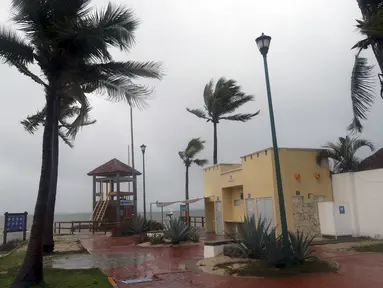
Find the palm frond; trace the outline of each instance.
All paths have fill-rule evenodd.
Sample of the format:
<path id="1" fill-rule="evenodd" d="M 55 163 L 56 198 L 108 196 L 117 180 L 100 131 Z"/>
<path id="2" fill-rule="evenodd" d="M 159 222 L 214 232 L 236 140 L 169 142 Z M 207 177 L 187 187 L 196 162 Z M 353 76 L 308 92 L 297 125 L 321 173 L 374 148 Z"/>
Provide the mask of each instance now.
<path id="1" fill-rule="evenodd" d="M 200 118 L 205 119 L 209 119 L 206 115 L 206 114 L 203 110 L 199 109 L 194 109 L 186 108 L 187 111 L 191 113 Z"/>
<path id="2" fill-rule="evenodd" d="M 60 127 L 58 133 L 59 137 L 63 140 L 63 142 L 71 148 L 74 148 L 73 142 L 71 138 L 67 136 L 67 132 L 63 131 L 62 127 Z"/>
<path id="3" fill-rule="evenodd" d="M 358 139 L 354 139 L 351 144 L 352 146 L 352 150 L 356 151 L 361 148 L 364 147 L 369 147 L 372 153 L 375 149 L 375 148 L 374 144 L 370 141 L 364 139 L 360 139 L 356 138 Z"/>
<path id="4" fill-rule="evenodd" d="M 4 27 L 0 27 L 0 58 L 4 61 L 9 64 L 13 64 L 17 63 L 23 65 L 33 63 L 35 55 L 34 54 L 34 50 L 32 46 L 31 46 L 13 31 L 10 29 Z"/>
<path id="5" fill-rule="evenodd" d="M 139 77 L 161 79 L 163 74 L 162 73 L 161 63 L 153 62 L 136 62 L 132 61 L 122 62 L 116 62 L 112 61 L 107 63 L 95 64 L 92 65 L 91 69 L 97 69 L 102 73 L 108 75 L 122 75 L 129 78 L 133 79 Z"/>
<path id="6" fill-rule="evenodd" d="M 179 151 L 178 153 L 180 158 L 184 161 L 185 159 L 185 152 L 183 151 Z"/>
<path id="7" fill-rule="evenodd" d="M 212 100 L 214 93 L 214 82 L 213 80 L 209 80 L 211 81 L 205 86 L 203 94 L 206 110 L 210 111 L 211 110 Z"/>
<path id="8" fill-rule="evenodd" d="M 202 167 L 203 166 L 207 164 L 208 164 L 208 160 L 206 159 L 194 159 L 193 162 L 197 165 Z"/>
<path id="9" fill-rule="evenodd" d="M 373 103 L 375 97 L 374 92 L 374 84 L 372 72 L 373 66 L 368 66 L 366 58 L 360 57 L 357 55 L 355 58 L 355 62 L 354 67 L 352 72 L 351 83 L 351 98 L 353 114 L 353 119 L 351 123 L 348 128 L 349 130 L 361 132 L 363 128 L 361 122 L 361 120 L 367 119 L 367 113 Z"/>
<path id="10" fill-rule="evenodd" d="M 242 93 L 238 93 L 234 94 L 230 94 L 222 103 L 221 108 L 222 106 L 221 115 L 232 113 L 237 109 L 243 105 L 249 102 L 254 100 L 254 96 L 250 95 L 246 95 Z"/>
<path id="11" fill-rule="evenodd" d="M 260 113 L 260 111 L 255 112 L 257 113 L 247 114 L 236 114 L 228 116 L 220 117 L 219 119 L 235 121 L 238 121 L 245 122 L 252 119 L 252 118 Z"/>
<path id="12" fill-rule="evenodd" d="M 46 107 L 45 107 L 40 111 L 36 112 L 34 115 L 28 116 L 27 117 L 27 118 L 21 121 L 21 123 L 26 131 L 32 134 L 33 134 L 37 131 L 40 126 L 44 125 L 46 113 Z"/>
<path id="13" fill-rule="evenodd" d="M 185 150 L 185 154 L 187 158 L 192 158 L 198 153 L 204 149 L 204 147 L 205 141 L 204 141 L 199 138 L 192 138 L 194 139 L 190 140 Z"/>

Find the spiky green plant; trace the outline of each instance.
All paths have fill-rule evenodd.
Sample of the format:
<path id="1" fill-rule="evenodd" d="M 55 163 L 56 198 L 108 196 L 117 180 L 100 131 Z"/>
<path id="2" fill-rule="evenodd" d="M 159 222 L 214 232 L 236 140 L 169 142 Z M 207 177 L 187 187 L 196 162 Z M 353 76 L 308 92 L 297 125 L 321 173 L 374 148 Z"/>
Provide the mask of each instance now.
<path id="1" fill-rule="evenodd" d="M 191 233 L 191 227 L 187 225 L 184 221 L 178 218 L 172 218 L 174 219 L 169 219 L 165 225 L 164 236 L 165 238 L 170 240 L 172 244 L 178 244 L 181 242 L 187 241 L 188 240 Z"/>
<path id="2" fill-rule="evenodd" d="M 311 255 L 314 251 L 310 248 L 310 245 L 315 237 L 316 236 L 311 236 L 307 233 L 302 232 L 304 231 L 298 231 L 298 229 L 295 233 L 290 231 L 289 232 L 289 236 L 291 245 L 291 249 L 294 260 L 299 263 L 302 264 L 307 260 L 316 259 L 316 257 Z"/>
<path id="3" fill-rule="evenodd" d="M 197 227 L 192 227 L 189 229 L 191 229 L 188 239 L 188 240 L 192 242 L 197 243 L 200 241 L 200 233 Z"/>
<path id="4" fill-rule="evenodd" d="M 285 267 L 287 263 L 291 263 L 291 255 L 287 255 L 284 249 L 283 241 L 282 236 L 277 236 L 276 232 L 274 229 L 270 234 L 266 234 L 265 239 L 265 248 L 262 255 L 262 260 L 269 265 L 273 266 L 277 268 L 285 268 Z"/>
<path id="5" fill-rule="evenodd" d="M 143 216 L 139 215 L 137 215 L 137 217 L 133 219 L 130 219 L 123 224 L 122 227 L 121 231 L 122 235 L 139 235 L 149 230 L 148 222 L 145 220 Z"/>
<path id="6" fill-rule="evenodd" d="M 265 245 L 265 236 L 269 233 L 270 225 L 271 225 L 269 221 L 268 225 L 266 219 L 259 217 L 257 224 L 254 215 L 250 217 L 245 216 L 243 225 L 239 226 L 238 231 L 238 236 L 239 240 L 237 244 L 240 249 L 244 251 L 244 252 L 249 258 L 256 259 L 260 259 L 264 249 Z"/>

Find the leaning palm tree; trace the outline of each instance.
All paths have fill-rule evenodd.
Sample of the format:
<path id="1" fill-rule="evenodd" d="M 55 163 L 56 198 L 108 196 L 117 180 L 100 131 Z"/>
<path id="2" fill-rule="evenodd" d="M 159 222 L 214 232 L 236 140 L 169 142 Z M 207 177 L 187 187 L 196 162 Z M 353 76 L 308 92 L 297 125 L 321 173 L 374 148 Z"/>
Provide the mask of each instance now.
<path id="1" fill-rule="evenodd" d="M 336 173 L 351 172 L 356 171 L 361 160 L 355 155 L 360 148 L 367 147 L 372 151 L 374 150 L 374 145 L 370 141 L 362 139 L 355 137 L 346 136 L 345 138 L 339 137 L 338 143 L 332 143 L 330 142 L 323 146 L 324 149 L 317 153 L 316 160 L 319 166 L 324 159 L 330 159 L 332 168 L 331 166 L 332 173 Z"/>
<path id="2" fill-rule="evenodd" d="M 94 124 L 97 120 L 90 120 L 88 114 L 90 107 L 84 112 L 83 112 L 79 106 L 74 103 L 73 99 L 65 99 L 72 102 L 67 103 L 62 101 L 59 119 L 58 135 L 69 147 L 73 148 L 73 142 L 77 134 L 79 127 L 74 125 L 80 125 L 80 127 L 86 126 Z M 43 253 L 52 253 L 54 250 L 54 241 L 53 232 L 54 216 L 56 199 L 57 189 L 58 165 L 53 165 L 59 162 L 59 145 L 58 138 L 55 138 L 53 145 L 53 149 L 55 153 L 52 160 L 52 170 L 51 187 L 49 192 L 43 236 Z M 29 116 L 21 122 L 27 132 L 33 134 L 42 126 L 44 126 L 46 115 L 46 107 L 45 107 L 33 115 Z M 81 121 L 78 121 L 79 118 L 85 118 Z M 67 122 L 72 120 L 72 123 Z"/>
<path id="3" fill-rule="evenodd" d="M 213 163 L 217 165 L 217 124 L 222 120 L 226 120 L 246 122 L 259 114 L 259 112 L 247 114 L 232 114 L 237 109 L 255 98 L 251 95 L 247 95 L 241 91 L 241 87 L 237 85 L 236 81 L 232 80 L 227 80 L 223 77 L 221 77 L 214 86 L 214 81 L 212 80 L 206 85 L 203 93 L 204 101 L 204 109 L 192 109 L 186 108 L 188 112 L 192 113 L 198 117 L 213 123 L 214 134 L 213 139 Z"/>
<path id="4" fill-rule="evenodd" d="M 381 96 L 383 96 L 383 69 L 383 0 L 357 0 L 360 9 L 362 13 L 362 20 L 357 20 L 358 24 L 357 25 L 358 29 L 365 38 L 354 45 L 352 49 L 357 49 L 357 52 L 351 78 L 351 96 L 353 115 L 352 121 L 348 128 L 349 131 L 356 132 L 362 132 L 363 128 L 362 121 L 367 119 L 367 115 L 375 99 L 375 85 L 372 72 L 373 66 L 368 65 L 367 58 L 360 56 L 361 52 L 366 49 L 371 48 L 375 56 L 381 72 L 378 76 L 381 84 Z"/>
<path id="5" fill-rule="evenodd" d="M 186 168 L 185 177 L 185 199 L 189 201 L 189 169 L 193 163 L 194 164 L 195 164 L 202 167 L 208 163 L 208 159 L 201 159 L 195 158 L 197 154 L 203 150 L 204 148 L 205 141 L 200 140 L 200 138 L 192 138 L 194 139 L 190 140 L 185 150 L 181 151 L 178 152 L 178 153 L 184 164 Z M 189 213 L 189 205 L 188 203 L 186 204 L 187 210 L 187 218 L 185 219 L 188 219 Z"/>
<path id="6" fill-rule="evenodd" d="M 132 61 L 122 62 L 114 62 L 107 48 L 116 47 L 126 52 L 134 45 L 134 35 L 138 22 L 131 11 L 123 6 L 108 5 L 106 9 L 97 11 L 89 6 L 90 0 L 69 0 L 64 3 L 60 0 L 12 0 L 13 15 L 12 19 L 19 28 L 18 32 L 8 28 L 0 28 L 0 58 L 8 64 L 15 67 L 23 74 L 44 87 L 46 102 L 46 114 L 42 145 L 42 160 L 40 180 L 30 237 L 26 254 L 12 287 L 25 287 L 34 284 L 39 284 L 43 281 L 42 242 L 49 192 L 52 186 L 58 183 L 52 183 L 52 174 L 57 168 L 58 163 L 53 161 L 56 154 L 54 142 L 58 139 L 60 104 L 65 99 L 71 99 L 79 104 L 83 115 L 88 106 L 88 96 L 92 93 L 104 94 L 110 99 L 116 101 L 126 100 L 130 105 L 144 105 L 146 97 L 152 90 L 131 81 L 138 77 L 161 78 L 162 74 L 159 63 L 149 62 L 140 63 Z M 29 65 L 37 64 L 41 70 L 42 78 L 31 72 Z M 85 121 L 82 116 L 77 122 Z"/>

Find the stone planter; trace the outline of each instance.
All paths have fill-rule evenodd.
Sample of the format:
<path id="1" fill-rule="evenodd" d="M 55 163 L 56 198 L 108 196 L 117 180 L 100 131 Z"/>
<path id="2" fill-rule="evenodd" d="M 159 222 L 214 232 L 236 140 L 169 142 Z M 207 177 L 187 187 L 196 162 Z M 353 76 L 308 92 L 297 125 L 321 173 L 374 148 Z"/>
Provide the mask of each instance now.
<path id="1" fill-rule="evenodd" d="M 164 232 L 162 231 L 150 231 L 146 234 L 149 238 L 156 237 L 162 237 L 164 236 Z"/>

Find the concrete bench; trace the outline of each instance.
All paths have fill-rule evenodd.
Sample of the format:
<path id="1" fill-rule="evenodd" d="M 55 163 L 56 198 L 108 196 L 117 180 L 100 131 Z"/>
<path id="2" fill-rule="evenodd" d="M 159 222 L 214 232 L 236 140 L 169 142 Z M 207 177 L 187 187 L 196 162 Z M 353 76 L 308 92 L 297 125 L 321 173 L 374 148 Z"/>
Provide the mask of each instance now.
<path id="1" fill-rule="evenodd" d="M 204 244 L 204 258 L 211 258 L 223 253 L 223 249 L 225 245 L 235 243 L 235 240 L 227 239 L 226 240 L 222 240 L 206 241 Z"/>

